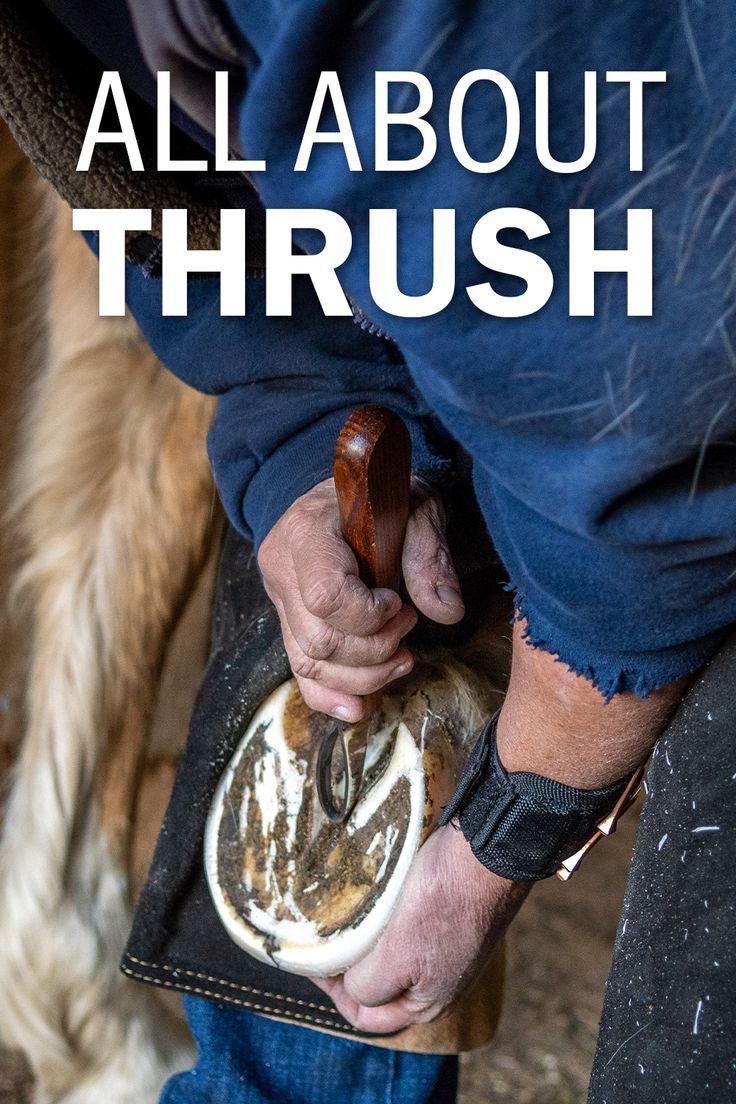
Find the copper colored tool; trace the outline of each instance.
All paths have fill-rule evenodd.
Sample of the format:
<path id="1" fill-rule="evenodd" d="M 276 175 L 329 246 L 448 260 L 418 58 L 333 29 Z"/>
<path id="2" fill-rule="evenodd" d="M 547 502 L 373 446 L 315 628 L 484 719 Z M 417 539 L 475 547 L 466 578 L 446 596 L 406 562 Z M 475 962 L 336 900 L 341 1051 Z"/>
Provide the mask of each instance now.
<path id="1" fill-rule="evenodd" d="M 399 415 L 379 406 L 368 406 L 357 409 L 347 420 L 337 440 L 334 456 L 334 476 L 343 536 L 355 554 L 361 580 L 371 588 L 388 588 L 398 591 L 401 583 L 402 551 L 410 504 L 411 444 L 407 428 Z M 381 692 L 365 697 L 367 712 L 364 720 L 352 726 L 336 722 L 321 743 L 317 766 L 317 791 L 321 805 L 330 821 L 341 822 L 347 819 L 356 801 L 362 780 L 367 743 L 380 716 Z M 332 761 L 338 743 L 341 750 L 341 769 Z M 342 794 L 336 798 L 335 784 L 342 776 Z"/>

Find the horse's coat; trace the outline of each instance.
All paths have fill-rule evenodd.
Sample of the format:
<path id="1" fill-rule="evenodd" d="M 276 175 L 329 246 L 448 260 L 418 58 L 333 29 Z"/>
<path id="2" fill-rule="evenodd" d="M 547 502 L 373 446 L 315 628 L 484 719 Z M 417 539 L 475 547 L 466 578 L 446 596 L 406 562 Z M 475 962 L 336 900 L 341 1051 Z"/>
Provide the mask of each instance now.
<path id="1" fill-rule="evenodd" d="M 165 1015 L 155 995 L 120 976 L 117 963 L 130 922 L 130 864 L 136 799 L 165 653 L 176 621 L 202 569 L 213 540 L 213 493 L 203 442 L 212 412 L 212 401 L 189 390 L 160 366 L 129 319 L 109 321 L 97 317 L 95 260 L 80 237 L 72 234 L 70 213 L 18 157 L 6 132 L 0 133 L 3 387 L 22 386 L 23 419 L 11 474 L 3 470 L 20 562 L 14 581 L 19 611 L 15 636 L 28 650 L 21 744 L 6 803 L 0 851 L 0 896 L 3 906 L 0 964 L 0 1039 L 25 1052 L 36 1079 L 37 1100 L 97 1104 L 102 1099 L 133 1104 L 155 1100 L 165 1075 L 190 1061 L 190 1045 L 177 1021 Z"/>

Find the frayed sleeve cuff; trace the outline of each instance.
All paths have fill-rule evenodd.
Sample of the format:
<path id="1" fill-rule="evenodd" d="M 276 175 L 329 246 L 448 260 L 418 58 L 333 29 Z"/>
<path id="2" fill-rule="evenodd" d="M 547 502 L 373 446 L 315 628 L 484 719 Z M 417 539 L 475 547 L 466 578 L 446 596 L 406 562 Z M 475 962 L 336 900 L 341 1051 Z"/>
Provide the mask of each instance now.
<path id="1" fill-rule="evenodd" d="M 608 702 L 617 694 L 629 692 L 645 699 L 654 691 L 686 675 L 694 673 L 708 662 L 729 633 L 730 628 L 716 631 L 696 640 L 655 651 L 603 651 L 584 638 L 574 636 L 556 626 L 542 614 L 510 583 L 507 588 L 514 593 L 516 620 L 525 620 L 524 638 L 533 646 L 551 654 L 571 671 L 589 680 Z"/>

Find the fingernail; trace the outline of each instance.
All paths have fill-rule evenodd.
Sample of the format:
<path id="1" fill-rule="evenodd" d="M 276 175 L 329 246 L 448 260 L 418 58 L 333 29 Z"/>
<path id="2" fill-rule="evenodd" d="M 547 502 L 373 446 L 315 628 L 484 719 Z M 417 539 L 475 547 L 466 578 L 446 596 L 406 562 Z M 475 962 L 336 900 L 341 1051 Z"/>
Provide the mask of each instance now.
<path id="1" fill-rule="evenodd" d="M 402 676 L 408 673 L 412 668 L 412 661 L 406 661 L 395 668 L 393 672 L 393 677 L 397 678 Z"/>
<path id="2" fill-rule="evenodd" d="M 351 711 L 347 707 L 341 706 L 337 706 L 333 711 L 333 715 L 340 720 L 347 722 L 351 720 L 352 716 Z"/>
<path id="3" fill-rule="evenodd" d="M 462 605 L 463 601 L 460 592 L 455 588 L 446 584 L 437 585 L 436 592 L 443 604 L 454 606 Z"/>

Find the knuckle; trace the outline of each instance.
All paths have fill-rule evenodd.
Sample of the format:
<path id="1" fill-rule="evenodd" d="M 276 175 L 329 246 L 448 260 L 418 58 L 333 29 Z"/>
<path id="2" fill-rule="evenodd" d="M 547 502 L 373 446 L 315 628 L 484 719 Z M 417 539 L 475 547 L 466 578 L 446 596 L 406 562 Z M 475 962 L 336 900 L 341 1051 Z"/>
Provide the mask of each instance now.
<path id="1" fill-rule="evenodd" d="M 389 660 L 395 653 L 399 645 L 401 638 L 397 632 L 390 635 L 373 641 L 371 649 L 371 662 L 375 664 L 382 664 Z"/>
<path id="2" fill-rule="evenodd" d="M 452 568 L 452 562 L 447 548 L 443 539 L 430 537 L 425 534 L 415 545 L 410 561 L 412 565 L 424 573 L 439 577 L 445 577 Z"/>
<path id="3" fill-rule="evenodd" d="M 417 522 L 412 528 L 407 549 L 412 558 L 426 560 L 448 555 L 444 527 L 438 518 L 427 515 L 423 519 L 421 523 Z"/>
<path id="4" fill-rule="evenodd" d="M 303 596 L 304 606 L 314 616 L 323 620 L 329 619 L 340 609 L 344 602 L 346 577 L 327 577 L 323 576 L 309 586 Z"/>
<path id="5" fill-rule="evenodd" d="M 322 672 L 321 664 L 319 660 L 314 659 L 306 655 L 301 649 L 297 649 L 289 656 L 292 672 L 297 678 L 316 682 L 320 679 Z"/>
<path id="6" fill-rule="evenodd" d="M 423 554 L 424 558 L 433 563 L 441 563 L 446 561 L 449 555 L 445 539 L 444 532 L 433 527 L 425 532 L 420 543 L 420 548 Z"/>
<path id="7" fill-rule="evenodd" d="M 306 657 L 312 660 L 326 660 L 331 658 L 337 650 L 341 641 L 341 634 L 329 624 L 321 623 L 309 632 L 303 646 L 303 651 Z"/>

